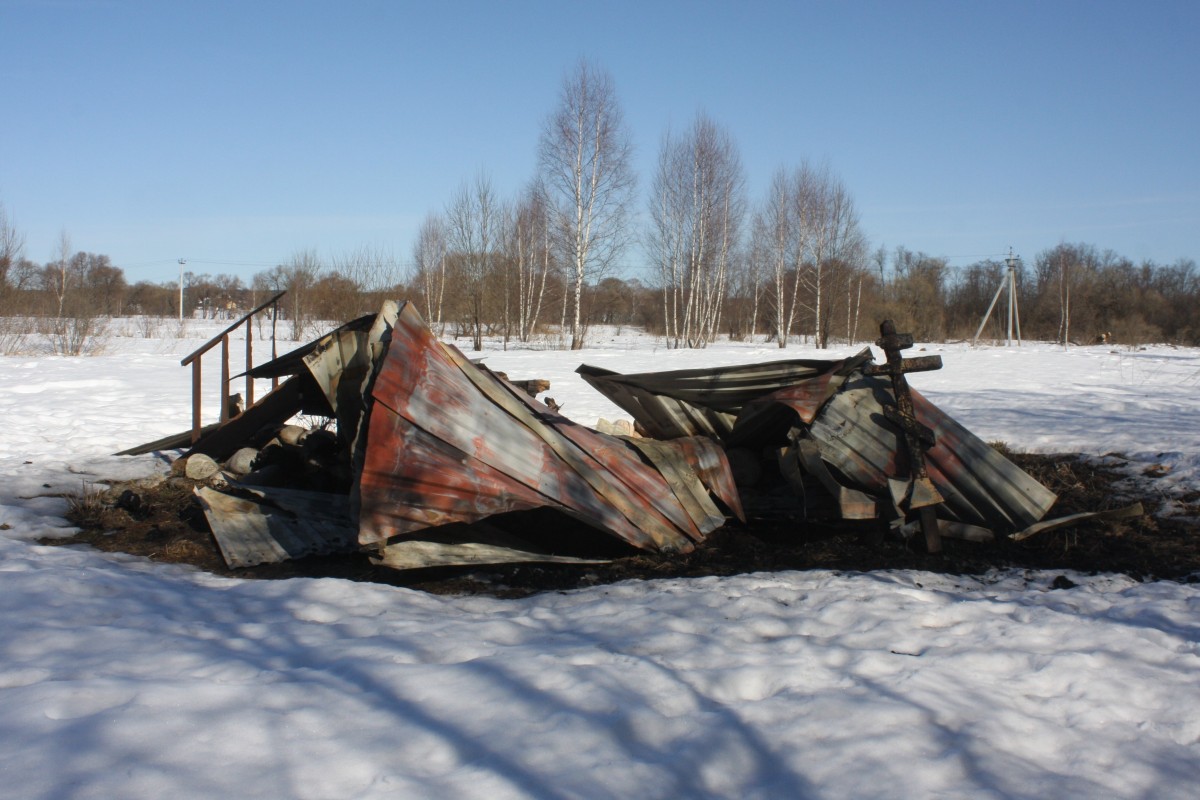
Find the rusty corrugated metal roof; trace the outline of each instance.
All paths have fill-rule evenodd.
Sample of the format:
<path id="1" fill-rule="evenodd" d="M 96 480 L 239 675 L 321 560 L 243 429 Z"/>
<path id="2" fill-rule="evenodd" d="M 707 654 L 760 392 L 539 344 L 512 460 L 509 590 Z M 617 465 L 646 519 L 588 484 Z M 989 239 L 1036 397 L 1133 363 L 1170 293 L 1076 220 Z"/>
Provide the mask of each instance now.
<path id="1" fill-rule="evenodd" d="M 434 337 L 410 303 L 401 307 L 374 381 L 363 461 L 357 484 L 360 544 L 373 547 L 431 526 L 476 521 L 498 513 L 542 507 L 558 508 L 635 546 L 669 552 L 689 550 L 725 520 L 691 502 L 701 478 L 683 464 L 689 474 L 674 472 L 671 477 L 687 496 L 681 499 L 669 480 L 624 440 L 592 431 L 550 410 Z M 704 457 L 717 463 L 703 469 L 706 474 L 729 472 L 722 452 L 704 451 Z M 719 480 L 722 492 L 728 494 L 732 479 Z"/>
<path id="2" fill-rule="evenodd" d="M 685 436 L 708 435 L 725 441 L 731 432 L 738 415 L 746 405 L 787 387 L 809 387 L 811 379 L 825 375 L 830 380 L 869 360 L 871 351 L 865 350 L 852 358 L 838 361 L 799 359 L 712 368 L 625 374 L 587 365 L 580 366 L 576 371 L 589 384 L 631 415 L 645 435 L 657 439 L 673 439 Z"/>
<path id="3" fill-rule="evenodd" d="M 1041 519 L 1055 502 L 1057 496 L 913 389 L 911 390 L 917 421 L 934 431 L 935 445 L 926 452 L 928 474 L 945 501 L 938 511 L 940 517 L 1001 530 L 1019 530 Z M 890 401 L 889 381 L 858 373 L 829 401 L 807 431 L 820 447 L 822 458 L 859 486 L 877 494 L 887 493 L 887 477 L 908 473 L 899 429 L 884 416 L 883 406 Z"/>
<path id="4" fill-rule="evenodd" d="M 892 401 L 888 380 L 863 375 L 861 368 L 872 360 L 868 349 L 849 359 L 789 361 L 739 367 L 623 375 L 584 366 L 578 371 L 588 382 L 629 413 L 647 434 L 666 438 L 703 433 L 715 436 L 727 445 L 786 446 L 798 436 L 811 437 L 819 446 L 821 458 L 835 470 L 847 486 L 890 500 L 888 479 L 907 474 L 907 458 L 899 429 L 885 417 L 883 407 Z M 1043 517 L 1057 496 L 916 392 L 913 397 L 918 421 L 935 431 L 936 444 L 927 454 L 930 477 L 947 502 L 937 511 L 942 518 L 1003 530 L 1021 529 Z M 842 510 L 853 507 L 857 516 L 866 512 L 862 502 L 851 497 Z"/>

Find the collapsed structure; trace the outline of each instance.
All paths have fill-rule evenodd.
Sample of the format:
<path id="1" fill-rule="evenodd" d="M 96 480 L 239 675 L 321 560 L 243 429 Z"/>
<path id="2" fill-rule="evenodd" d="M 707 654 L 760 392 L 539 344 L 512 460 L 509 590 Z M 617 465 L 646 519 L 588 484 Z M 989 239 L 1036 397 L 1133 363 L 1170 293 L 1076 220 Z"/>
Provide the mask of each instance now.
<path id="1" fill-rule="evenodd" d="M 217 425 L 195 430 L 185 464 L 212 463 L 196 491 L 226 562 L 235 567 L 337 551 L 364 549 L 379 563 L 398 568 L 532 561 L 587 562 L 634 550 L 687 553 L 732 516 L 745 521 L 744 500 L 760 510 L 786 495 L 794 507 L 815 511 L 820 496 L 832 501 L 832 513 L 845 519 L 879 519 L 904 536 L 922 527 L 929 550 L 938 549 L 942 535 L 978 540 L 1030 530 L 1050 510 L 1055 495 L 905 384 L 904 372 L 940 367 L 938 358 L 901 359 L 897 353 L 912 342 L 885 325 L 881 341 L 889 362 L 876 366 L 869 350 L 837 361 L 797 360 L 710 369 L 623 375 L 584 365 L 577 370 L 583 379 L 631 415 L 639 435 L 618 436 L 583 427 L 434 336 L 411 303 L 386 303 L 379 313 L 362 317 L 284 356 L 247 371 L 247 377 L 283 380 L 272 393 Z M 332 421 L 310 431 L 287 425 L 299 413 Z M 527 515 L 548 511 L 579 524 L 533 524 Z M 178 436 L 124 452 L 144 452 L 179 444 Z"/>

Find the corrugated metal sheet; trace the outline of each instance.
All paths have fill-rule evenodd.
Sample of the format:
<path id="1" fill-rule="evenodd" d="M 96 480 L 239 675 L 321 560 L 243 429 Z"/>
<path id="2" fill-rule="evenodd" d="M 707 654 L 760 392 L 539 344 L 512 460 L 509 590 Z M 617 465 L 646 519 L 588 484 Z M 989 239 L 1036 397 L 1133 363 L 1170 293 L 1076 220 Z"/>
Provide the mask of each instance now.
<path id="1" fill-rule="evenodd" d="M 247 567 L 265 563 L 273 563 L 313 555 L 353 551 L 357 548 L 355 527 L 350 519 L 348 499 L 344 496 L 273 488 L 257 488 L 251 491 L 259 500 L 234 496 L 206 487 L 197 487 L 195 493 L 203 507 L 211 529 L 226 562 L 232 568 Z"/>
<path id="2" fill-rule="evenodd" d="M 870 350 L 865 350 L 852 358 L 839 361 L 802 359 L 712 368 L 626 374 L 587 365 L 580 366 L 576 371 L 588 383 L 630 414 L 646 436 L 657 439 L 674 439 L 686 436 L 710 436 L 725 441 L 730 436 L 739 413 L 748 405 L 780 390 L 791 387 L 794 392 L 818 391 L 816 387 L 836 386 L 841 376 L 870 359 Z M 790 416 L 780 415 L 784 429 L 791 426 Z M 828 398 L 822 389 L 816 405 Z M 761 415 L 757 421 L 765 426 L 770 420 Z M 823 377 L 816 385 L 810 381 Z"/>
<path id="3" fill-rule="evenodd" d="M 907 456 L 899 429 L 885 417 L 884 405 L 894 405 L 887 379 L 863 376 L 861 368 L 871 360 L 869 349 L 852 358 L 839 361 L 791 361 L 754 366 L 625 375 L 583 366 L 579 371 L 583 378 L 629 413 L 647 434 L 665 438 L 706 433 L 719 437 L 726 445 L 787 447 L 798 437 L 810 437 L 818 445 L 821 458 L 840 475 L 840 486 L 869 492 L 880 501 L 892 502 L 888 479 L 908 474 Z M 918 421 L 935 431 L 936 444 L 927 454 L 929 476 L 946 501 L 937 511 L 944 519 L 1005 530 L 1021 529 L 1044 517 L 1057 496 L 916 392 L 911 392 Z M 870 507 L 860 495 L 835 491 L 845 515 L 862 518 Z M 828 485 L 832 475 L 810 466 L 808 470 Z"/>
<path id="4" fill-rule="evenodd" d="M 935 445 L 925 453 L 929 476 L 945 501 L 937 513 L 943 518 L 1005 530 L 1021 529 L 1042 518 L 1057 498 L 1052 492 L 911 388 L 916 419 L 935 433 Z M 829 401 L 807 432 L 819 445 L 822 458 L 859 486 L 878 494 L 888 493 L 887 477 L 909 473 L 900 430 L 884 416 L 883 405 L 891 402 L 888 380 L 857 374 Z"/>
<path id="5" fill-rule="evenodd" d="M 685 498 L 681 499 L 663 474 L 649 464 L 626 441 L 589 430 L 557 414 L 433 337 L 411 304 L 400 308 L 386 353 L 374 379 L 363 461 L 357 485 L 360 544 L 375 547 L 431 526 L 474 521 L 503 512 L 549 506 L 566 512 L 635 546 L 667 552 L 686 551 L 725 521 L 690 503 L 701 477 L 691 470 L 672 473 L 672 480 L 683 481 Z M 705 472 L 729 470 L 722 454 L 704 453 L 719 462 Z"/>
<path id="6" fill-rule="evenodd" d="M 355 319 L 343 325 L 314 341 L 301 346 L 277 358 L 253 368 L 247 372 L 253 378 L 268 378 L 299 374 L 304 368 L 304 360 L 311 354 L 326 347 L 343 332 L 364 332 L 370 329 L 378 315 L 373 313 Z"/>

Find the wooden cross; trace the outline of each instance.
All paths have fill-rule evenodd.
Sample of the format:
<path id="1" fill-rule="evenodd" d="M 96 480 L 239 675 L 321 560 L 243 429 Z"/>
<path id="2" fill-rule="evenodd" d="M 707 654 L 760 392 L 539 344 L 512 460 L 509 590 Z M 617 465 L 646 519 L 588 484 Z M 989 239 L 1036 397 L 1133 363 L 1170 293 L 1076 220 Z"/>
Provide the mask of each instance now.
<path id="1" fill-rule="evenodd" d="M 942 367 L 941 357 L 936 355 L 904 359 L 900 352 L 913 346 L 912 334 L 897 334 L 893 320 L 886 320 L 880 324 L 881 338 L 875 343 L 886 353 L 886 364 L 869 365 L 864 371 L 868 375 L 890 375 L 896 405 L 884 407 L 885 416 L 901 429 L 909 458 L 911 487 L 908 493 L 907 511 L 917 511 L 928 552 L 936 553 L 941 551 L 941 540 L 936 517 L 936 506 L 944 501 L 928 475 L 925 462 L 925 451 L 935 444 L 934 432 L 917 420 L 905 373 L 936 370 Z"/>

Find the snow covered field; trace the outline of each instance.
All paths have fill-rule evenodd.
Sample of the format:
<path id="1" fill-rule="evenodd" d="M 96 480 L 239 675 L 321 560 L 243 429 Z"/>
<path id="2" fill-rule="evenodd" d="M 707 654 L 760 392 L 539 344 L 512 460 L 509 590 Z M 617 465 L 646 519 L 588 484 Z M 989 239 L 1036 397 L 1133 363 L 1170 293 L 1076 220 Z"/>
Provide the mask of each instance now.
<path id="1" fill-rule="evenodd" d="M 333 580 L 239 581 L 128 557 L 36 545 L 35 538 L 67 532 L 61 493 L 101 479 L 137 476 L 166 468 L 155 456 L 116 459 L 108 454 L 188 427 L 189 374 L 178 362 L 208 335 L 195 324 L 192 338 L 112 338 L 99 357 L 0 357 L 0 702 L 0 798 L 296 797 L 783 798 L 823 797 L 1195 797 L 1200 770 L 1200 585 L 1072 575 L 1076 588 L 1051 590 L 1054 573 L 1002 572 L 966 579 L 909 571 L 851 574 L 816 571 L 621 584 L 515 600 L 439 597 L 399 588 Z M 1169 472 L 1156 484 L 1177 495 L 1200 488 L 1200 350 L 1017 347 L 927 346 L 946 366 L 910 382 L 983 438 L 1037 451 L 1119 452 L 1132 459 L 1131 474 L 1155 464 Z M 811 349 L 728 343 L 703 351 L 667 351 L 653 339 L 598 333 L 586 351 L 492 351 L 486 363 L 517 378 L 548 378 L 565 414 L 585 424 L 621 414 L 572 374 L 581 361 L 626 372 L 806 357 Z"/>

